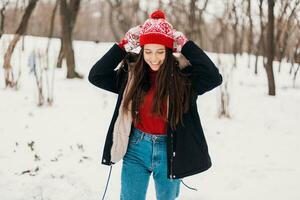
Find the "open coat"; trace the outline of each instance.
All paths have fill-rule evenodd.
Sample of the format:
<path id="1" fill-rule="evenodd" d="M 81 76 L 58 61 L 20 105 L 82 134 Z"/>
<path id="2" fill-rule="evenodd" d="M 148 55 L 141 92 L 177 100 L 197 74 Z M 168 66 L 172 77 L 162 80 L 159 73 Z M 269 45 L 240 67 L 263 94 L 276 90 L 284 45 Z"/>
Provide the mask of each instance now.
<path id="1" fill-rule="evenodd" d="M 191 86 L 191 93 L 189 109 L 183 116 L 183 126 L 180 122 L 173 131 L 168 123 L 167 126 L 167 140 L 168 178 L 173 179 L 183 178 L 192 175 L 205 171 L 211 167 L 211 162 L 206 141 L 201 124 L 196 102 L 198 96 L 218 86 L 222 83 L 222 77 L 218 69 L 201 48 L 196 45 L 193 41 L 189 41 L 182 47 L 181 54 L 189 61 L 189 65 L 180 70 L 183 73 L 190 74 Z M 123 94 L 127 84 L 128 76 L 128 70 L 121 70 L 119 73 L 115 70 L 119 63 L 123 60 L 126 55 L 125 51 L 115 44 L 91 69 L 88 78 L 91 83 L 100 88 L 118 94 L 118 98 L 111 122 L 107 134 L 102 159 L 102 164 L 109 165 L 113 164 L 111 155 L 113 143 L 113 135 L 116 121 L 118 118 L 120 107 L 123 98 Z M 172 108 L 168 105 L 168 120 L 172 115 Z"/>

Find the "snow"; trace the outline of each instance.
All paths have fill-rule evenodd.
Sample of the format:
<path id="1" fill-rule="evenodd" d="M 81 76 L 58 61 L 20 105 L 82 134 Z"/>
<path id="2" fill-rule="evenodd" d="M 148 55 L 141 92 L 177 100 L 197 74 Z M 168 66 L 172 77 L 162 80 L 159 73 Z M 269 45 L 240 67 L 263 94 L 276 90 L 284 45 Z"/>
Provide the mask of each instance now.
<path id="1" fill-rule="evenodd" d="M 91 42 L 75 41 L 74 46 L 78 72 L 86 76 L 83 80 L 67 80 L 65 67 L 55 70 L 54 103 L 52 107 L 46 105 L 37 107 L 37 90 L 33 74 L 29 74 L 29 70 L 27 66 L 28 58 L 33 49 L 45 49 L 48 40 L 44 38 L 26 36 L 25 41 L 25 51 L 20 51 L 20 41 L 13 56 L 12 65 L 21 67 L 20 87 L 17 91 L 10 89 L 4 89 L 3 68 L 0 69 L 0 137 L 0 200 L 80 200 L 84 199 L 88 200 L 101 199 L 109 171 L 109 167 L 100 164 L 106 134 L 112 115 L 116 101 L 116 95 L 97 88 L 90 84 L 87 79 L 88 72 L 94 63 L 111 47 L 112 43 L 95 44 Z M 219 88 L 200 96 L 197 102 L 202 124 L 205 132 L 213 165 L 209 171 L 183 179 L 185 183 L 192 187 L 196 187 L 199 191 L 192 191 L 181 185 L 180 200 L 197 200 L 201 199 L 210 200 L 228 199 L 233 200 L 263 200 L 267 199 L 278 200 L 284 199 L 293 200 L 300 200 L 300 193 L 298 189 L 300 174 L 300 163 L 298 153 L 300 149 L 299 130 L 300 101 L 299 80 L 297 80 L 295 89 L 292 85 L 292 78 L 288 73 L 290 64 L 283 63 L 281 74 L 277 72 L 278 63 L 274 61 L 274 67 L 277 90 L 277 95 L 273 97 L 267 95 L 267 84 L 266 75 L 263 67 L 259 64 L 259 74 L 255 77 L 253 67 L 247 68 L 247 55 L 240 55 L 237 66 L 229 75 L 230 107 L 231 119 L 217 118 Z M 105 199 L 119 199 L 121 162 L 114 165 L 108 190 Z M 55 63 L 59 50 L 59 43 L 58 39 L 53 39 L 51 44 L 50 59 L 51 67 Z M 221 55 L 220 69 L 228 70 L 233 64 L 232 55 Z M 3 66 L 3 54 L 11 35 L 4 35 L 0 41 L 0 65 Z M 152 178 L 148 190 L 147 199 L 156 199 Z M 208 53 L 211 58 L 217 63 L 217 54 Z M 253 66 L 254 57 L 250 57 Z"/>

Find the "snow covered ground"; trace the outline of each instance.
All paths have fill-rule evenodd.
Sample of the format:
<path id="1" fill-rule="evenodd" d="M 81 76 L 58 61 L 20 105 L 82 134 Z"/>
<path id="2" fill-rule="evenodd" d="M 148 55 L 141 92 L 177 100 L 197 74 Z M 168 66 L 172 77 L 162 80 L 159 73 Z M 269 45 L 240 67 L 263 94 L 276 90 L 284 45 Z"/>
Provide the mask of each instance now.
<path id="1" fill-rule="evenodd" d="M 90 84 L 87 80 L 88 73 L 93 64 L 109 49 L 112 43 L 102 44 L 78 41 L 74 42 L 77 67 L 78 71 L 86 76 L 83 80 L 65 80 L 65 68 L 56 70 L 55 75 L 54 103 L 52 107 L 45 106 L 37 107 L 37 90 L 34 77 L 29 71 L 27 64 L 28 56 L 34 48 L 44 49 L 47 42 L 45 38 L 25 37 L 25 51 L 21 53 L 19 42 L 11 63 L 16 66 L 21 66 L 22 72 L 19 91 L 4 89 L 3 68 L 2 70 L 4 49 L 11 36 L 5 35 L 0 41 L 0 192 L 0 200 L 100 200 L 104 190 L 109 171 L 109 167 L 100 164 L 103 145 L 116 100 L 116 95 L 97 88 Z M 277 94 L 274 98 L 267 95 L 267 82 L 265 72 L 260 64 L 258 77 L 253 74 L 253 67 L 247 69 L 247 55 L 238 57 L 238 67 L 231 73 L 229 82 L 231 119 L 219 119 L 217 115 L 219 88 L 212 91 L 198 98 L 198 108 L 208 143 L 213 165 L 211 169 L 203 173 L 184 179 L 185 183 L 199 190 L 194 192 L 181 185 L 180 200 L 300 200 L 299 184 L 300 176 L 300 134 L 299 121 L 300 111 L 300 81 L 296 82 L 296 88 L 292 88 L 292 81 L 288 73 L 289 65 L 284 63 L 281 74 L 276 73 L 278 63 L 274 62 Z M 121 163 L 117 163 L 113 168 L 106 199 L 119 199 Z M 51 63 L 55 63 L 59 48 L 59 40 L 53 40 L 51 44 Z M 232 64 L 232 55 L 221 55 L 222 66 L 228 69 Z M 147 199 L 152 200 L 156 198 L 152 178 L 148 190 Z M 217 63 L 215 54 L 208 53 L 212 59 Z"/>

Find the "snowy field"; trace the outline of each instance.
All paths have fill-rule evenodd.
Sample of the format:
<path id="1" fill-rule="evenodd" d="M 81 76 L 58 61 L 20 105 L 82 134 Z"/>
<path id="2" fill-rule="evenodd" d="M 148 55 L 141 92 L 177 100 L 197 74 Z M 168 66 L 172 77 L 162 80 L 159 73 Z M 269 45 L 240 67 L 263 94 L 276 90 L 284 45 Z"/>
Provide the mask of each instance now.
<path id="1" fill-rule="evenodd" d="M 5 35 L 0 41 L 0 162 L 0 200 L 100 200 L 104 190 L 109 171 L 109 167 L 100 164 L 105 137 L 116 101 L 116 95 L 97 88 L 90 84 L 87 80 L 88 73 L 93 64 L 109 49 L 112 43 L 102 44 L 78 41 L 74 42 L 77 71 L 86 77 L 82 80 L 67 80 L 65 67 L 55 70 L 54 103 L 52 107 L 45 106 L 37 107 L 37 90 L 33 74 L 29 74 L 29 69 L 27 65 L 28 58 L 33 48 L 45 49 L 48 39 L 33 37 L 25 37 L 25 50 L 21 53 L 19 41 L 12 59 L 12 65 L 21 67 L 22 72 L 19 91 L 4 88 L 3 68 L 2 70 L 4 49 L 10 36 Z M 203 173 L 184 179 L 185 183 L 192 187 L 196 187 L 199 191 L 192 191 L 181 185 L 180 200 L 300 200 L 300 162 L 299 158 L 300 146 L 300 105 L 300 82 L 299 76 L 294 89 L 292 85 L 292 80 L 288 72 L 291 65 L 284 63 L 280 74 L 276 73 L 278 63 L 274 62 L 277 95 L 273 97 L 267 95 L 267 83 L 265 71 L 260 63 L 259 68 L 259 75 L 255 77 L 253 67 L 247 69 L 247 55 L 238 56 L 238 66 L 230 75 L 229 83 L 231 119 L 218 119 L 217 114 L 220 89 L 216 89 L 198 98 L 198 108 L 206 136 L 213 164 L 211 169 Z M 121 163 L 117 163 L 113 168 L 106 199 L 111 200 L 119 200 Z M 50 63 L 55 63 L 59 48 L 59 40 L 52 40 L 50 56 Z M 221 61 L 224 68 L 229 69 L 232 64 L 232 55 L 221 55 Z M 148 190 L 147 199 L 152 200 L 156 198 L 152 178 Z M 210 57 L 217 63 L 216 54 L 209 53 Z"/>

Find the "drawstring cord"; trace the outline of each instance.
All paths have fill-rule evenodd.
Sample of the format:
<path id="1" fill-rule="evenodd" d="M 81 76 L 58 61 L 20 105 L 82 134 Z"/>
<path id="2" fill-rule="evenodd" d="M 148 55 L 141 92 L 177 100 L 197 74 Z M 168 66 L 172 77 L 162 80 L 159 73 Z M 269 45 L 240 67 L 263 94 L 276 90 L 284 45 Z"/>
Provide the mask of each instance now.
<path id="1" fill-rule="evenodd" d="M 103 195 L 102 200 L 104 200 L 108 186 L 109 182 L 112 169 L 112 165 L 111 164 L 109 174 L 106 185 L 105 190 Z"/>
<path id="2" fill-rule="evenodd" d="M 111 174 L 112 170 L 112 166 L 111 164 L 110 169 L 106 185 L 104 193 L 102 197 L 102 200 L 104 200 L 107 190 L 110 179 Z M 197 188 L 193 188 L 184 183 L 183 180 L 181 180 L 182 184 L 189 189 L 196 191 L 198 191 Z"/>
<path id="3" fill-rule="evenodd" d="M 187 188 L 195 191 L 199 191 L 195 188 L 189 187 L 188 185 L 183 182 L 183 180 L 180 181 L 185 185 L 183 186 L 187 187 Z"/>

